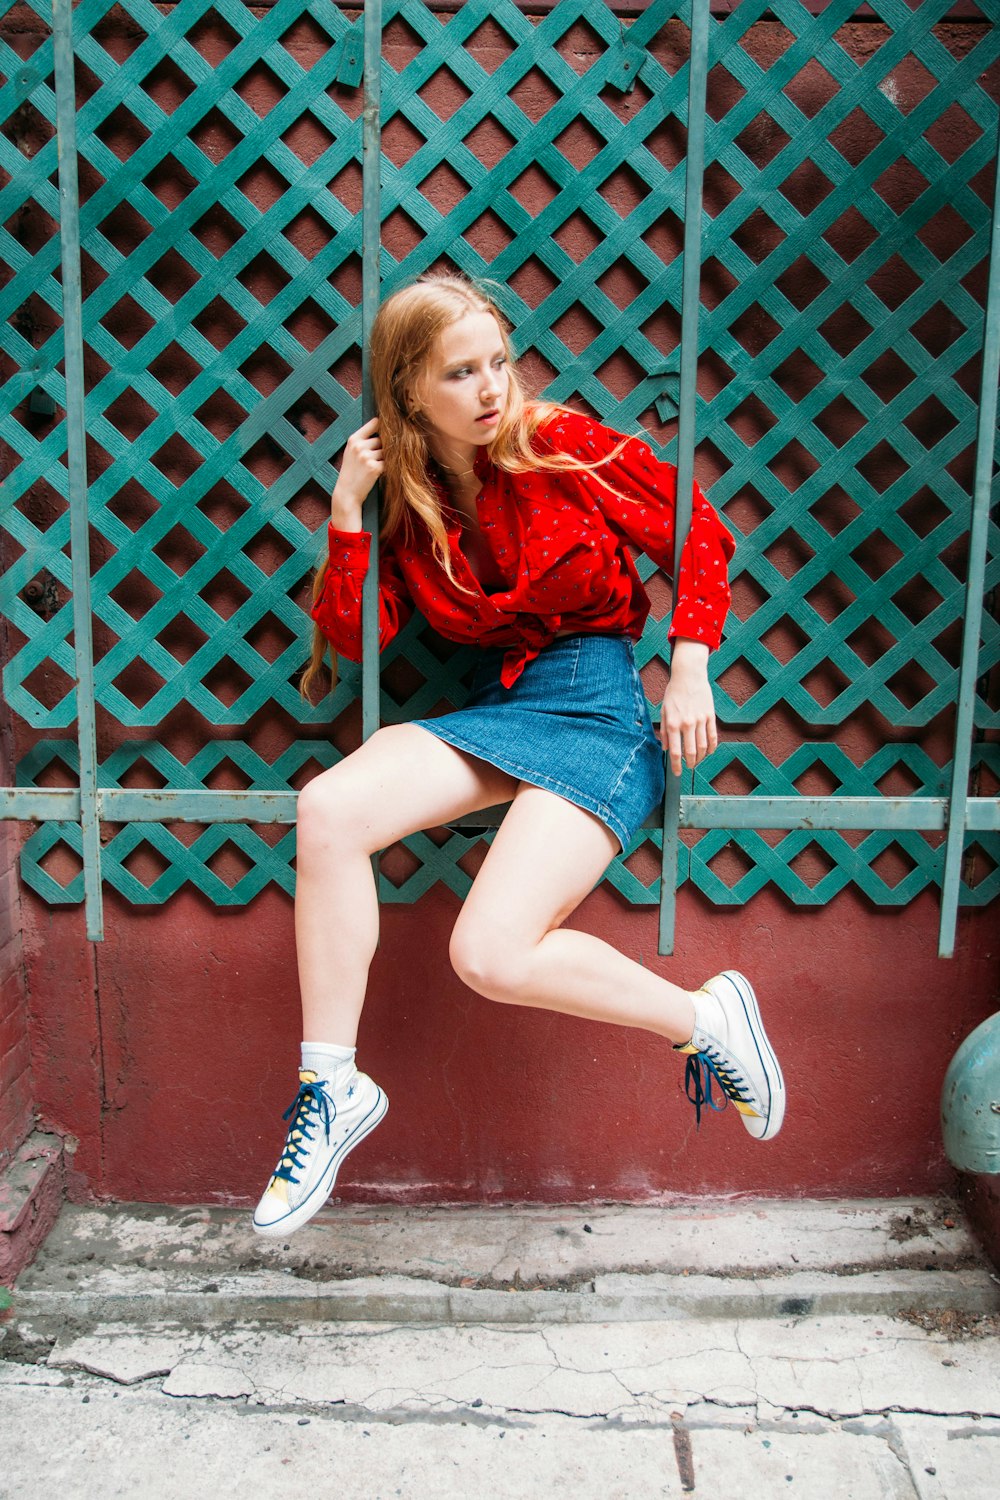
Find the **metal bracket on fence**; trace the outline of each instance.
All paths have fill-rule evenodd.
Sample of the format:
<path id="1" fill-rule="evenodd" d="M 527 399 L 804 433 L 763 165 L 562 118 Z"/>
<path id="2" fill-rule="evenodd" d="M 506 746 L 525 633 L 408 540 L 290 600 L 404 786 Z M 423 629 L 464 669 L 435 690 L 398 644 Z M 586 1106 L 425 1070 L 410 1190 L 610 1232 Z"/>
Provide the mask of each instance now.
<path id="1" fill-rule="evenodd" d="M 681 399 L 681 381 L 680 374 L 671 364 L 654 365 L 648 370 L 645 384 L 649 387 L 651 398 L 661 422 L 666 423 L 679 414 Z"/>
<path id="2" fill-rule="evenodd" d="M 341 55 L 336 74 L 337 82 L 348 87 L 357 87 L 362 81 L 364 75 L 366 43 L 369 21 L 368 11 L 373 8 L 366 3 L 364 17 L 346 32 L 338 45 Z M 379 35 L 381 32 L 381 21 L 379 17 Z"/>
<path id="3" fill-rule="evenodd" d="M 624 40 L 619 45 L 618 50 L 620 59 L 617 66 L 608 71 L 607 81 L 613 88 L 625 94 L 630 94 L 634 89 L 636 81 L 648 59 L 649 55 L 645 48 Z"/>

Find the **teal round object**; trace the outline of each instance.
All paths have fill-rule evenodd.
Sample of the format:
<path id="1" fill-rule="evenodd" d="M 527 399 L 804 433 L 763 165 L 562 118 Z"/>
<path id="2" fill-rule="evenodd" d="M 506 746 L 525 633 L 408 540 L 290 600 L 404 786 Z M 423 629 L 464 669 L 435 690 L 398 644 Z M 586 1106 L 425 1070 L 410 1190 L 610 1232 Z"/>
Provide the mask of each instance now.
<path id="1" fill-rule="evenodd" d="M 947 1071 L 942 1091 L 941 1112 L 943 1139 L 948 1158 L 955 1167 L 968 1173 L 1000 1174 L 1000 1015 L 999 1011 L 978 1026 L 959 1046 Z"/>

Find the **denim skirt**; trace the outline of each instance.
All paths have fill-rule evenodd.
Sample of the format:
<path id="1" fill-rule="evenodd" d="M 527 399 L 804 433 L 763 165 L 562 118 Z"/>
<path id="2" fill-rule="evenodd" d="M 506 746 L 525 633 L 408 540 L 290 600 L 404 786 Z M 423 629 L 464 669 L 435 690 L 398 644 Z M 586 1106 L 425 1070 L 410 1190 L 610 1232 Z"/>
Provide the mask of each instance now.
<path id="1" fill-rule="evenodd" d="M 631 639 L 621 635 L 582 634 L 558 637 L 530 662 L 510 689 L 501 685 L 500 674 L 507 648 L 486 648 L 476 668 L 468 704 L 457 712 L 411 721 L 458 748 L 528 783 L 549 790 L 597 816 L 611 829 L 625 851 L 650 811 L 661 802 L 664 792 L 664 759 L 640 681 Z"/>

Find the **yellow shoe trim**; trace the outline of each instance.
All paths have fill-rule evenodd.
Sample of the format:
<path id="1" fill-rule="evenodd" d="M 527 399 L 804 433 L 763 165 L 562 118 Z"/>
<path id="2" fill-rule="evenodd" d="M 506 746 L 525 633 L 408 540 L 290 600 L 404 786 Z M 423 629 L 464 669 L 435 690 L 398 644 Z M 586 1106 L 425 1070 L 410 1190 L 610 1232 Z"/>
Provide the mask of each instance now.
<path id="1" fill-rule="evenodd" d="M 735 1100 L 730 1097 L 730 1101 L 741 1114 L 753 1117 L 762 1117 L 759 1110 L 758 1110 L 748 1103 Z"/>

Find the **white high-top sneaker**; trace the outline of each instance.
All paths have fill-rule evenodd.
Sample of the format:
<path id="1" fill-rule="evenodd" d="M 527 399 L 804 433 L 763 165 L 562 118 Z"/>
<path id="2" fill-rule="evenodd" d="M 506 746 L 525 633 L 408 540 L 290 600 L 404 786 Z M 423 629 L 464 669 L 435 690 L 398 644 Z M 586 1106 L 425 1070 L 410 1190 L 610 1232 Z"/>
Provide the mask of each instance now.
<path id="1" fill-rule="evenodd" d="M 730 1101 L 739 1112 L 746 1130 L 757 1139 L 770 1140 L 779 1132 L 784 1117 L 786 1092 L 781 1070 L 762 1023 L 754 990 L 748 979 L 737 971 L 726 971 L 708 980 L 696 994 L 696 1022 L 690 1042 L 674 1049 L 687 1054 L 686 1092 L 695 1106 L 698 1123 L 703 1105 L 719 1111 Z M 721 1087 L 723 1098 L 717 1103 L 712 1095 L 713 1079 Z"/>
<path id="2" fill-rule="evenodd" d="M 252 1222 L 254 1230 L 261 1235 L 276 1237 L 287 1235 L 302 1226 L 324 1205 L 333 1188 L 338 1171 L 346 1155 L 378 1125 L 389 1107 L 386 1095 L 367 1075 L 353 1070 L 342 1085 L 331 1084 L 312 1071 L 300 1071 L 298 1093 L 283 1118 L 291 1121 L 280 1160 L 255 1211 Z"/>

